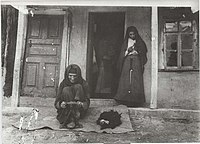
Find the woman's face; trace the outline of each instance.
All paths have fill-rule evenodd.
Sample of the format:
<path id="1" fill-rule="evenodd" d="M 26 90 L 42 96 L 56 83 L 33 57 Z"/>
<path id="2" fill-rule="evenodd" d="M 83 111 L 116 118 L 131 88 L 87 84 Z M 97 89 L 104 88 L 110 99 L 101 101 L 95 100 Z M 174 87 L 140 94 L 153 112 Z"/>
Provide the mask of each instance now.
<path id="1" fill-rule="evenodd" d="M 131 39 L 135 39 L 135 33 L 132 31 L 129 32 L 129 36 Z"/>
<path id="2" fill-rule="evenodd" d="M 72 83 L 76 83 L 77 81 L 77 76 L 78 78 L 77 74 L 73 73 L 69 73 L 68 77 L 70 82 Z"/>

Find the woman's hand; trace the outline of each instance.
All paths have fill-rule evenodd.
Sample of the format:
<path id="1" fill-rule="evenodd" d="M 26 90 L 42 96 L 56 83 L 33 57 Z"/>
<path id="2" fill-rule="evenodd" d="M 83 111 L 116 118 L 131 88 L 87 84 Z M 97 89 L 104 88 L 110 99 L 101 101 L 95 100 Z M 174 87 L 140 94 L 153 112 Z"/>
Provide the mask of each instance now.
<path id="1" fill-rule="evenodd" d="M 67 104 L 64 100 L 61 104 L 61 108 L 66 108 L 66 104 Z"/>
<path id="2" fill-rule="evenodd" d="M 81 107 L 83 106 L 83 102 L 77 101 L 78 106 Z"/>
<path id="3" fill-rule="evenodd" d="M 129 47 L 128 49 L 128 53 L 132 52 L 134 48 L 133 47 Z"/>

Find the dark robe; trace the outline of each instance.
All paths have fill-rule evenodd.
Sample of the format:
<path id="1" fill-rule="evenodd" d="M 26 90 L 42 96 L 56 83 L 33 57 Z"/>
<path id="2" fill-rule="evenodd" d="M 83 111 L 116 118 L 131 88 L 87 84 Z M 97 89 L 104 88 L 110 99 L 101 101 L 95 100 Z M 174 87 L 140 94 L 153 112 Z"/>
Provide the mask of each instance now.
<path id="1" fill-rule="evenodd" d="M 57 119 L 61 124 L 66 123 L 66 124 L 70 122 L 70 115 L 71 117 L 70 111 L 72 107 L 71 108 L 68 104 L 66 108 L 61 108 L 60 104 L 64 101 L 67 102 L 75 101 L 79 101 L 83 103 L 83 105 L 81 108 L 77 108 L 81 115 L 81 117 L 83 117 L 88 109 L 90 104 L 90 96 L 88 84 L 82 77 L 81 75 L 81 71 L 80 67 L 74 64 L 73 65 L 69 65 L 66 69 L 65 73 L 65 77 L 63 81 L 60 84 L 58 92 L 54 105 L 57 110 Z M 77 79 L 78 79 L 76 83 L 71 83 L 69 79 L 68 80 L 69 71 L 72 67 L 76 69 L 77 71 Z"/>
<path id="2" fill-rule="evenodd" d="M 146 56 L 147 50 L 146 45 L 139 35 L 137 29 L 132 26 L 127 29 L 123 45 L 122 46 L 118 62 L 118 68 L 120 72 L 120 77 L 117 92 L 114 98 L 117 102 L 124 104 L 128 106 L 142 106 L 145 102 L 144 88 L 143 79 L 144 65 L 145 65 L 147 61 L 147 57 Z M 137 54 L 129 55 L 125 56 L 125 52 L 127 48 L 128 44 L 129 32 L 132 31 L 135 33 L 136 39 L 135 50 L 139 53 Z M 129 71 L 132 69 L 132 72 Z"/>

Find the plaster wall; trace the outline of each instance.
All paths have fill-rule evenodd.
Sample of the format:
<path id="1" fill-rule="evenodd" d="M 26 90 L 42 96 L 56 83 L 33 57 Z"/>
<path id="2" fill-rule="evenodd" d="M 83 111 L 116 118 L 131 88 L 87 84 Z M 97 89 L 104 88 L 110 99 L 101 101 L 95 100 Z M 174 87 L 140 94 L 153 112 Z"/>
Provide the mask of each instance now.
<path id="1" fill-rule="evenodd" d="M 82 72 L 83 77 L 86 78 L 86 66 L 87 54 L 87 50 L 88 22 L 88 18 L 89 12 L 125 12 L 125 27 L 124 31 L 126 31 L 126 28 L 133 25 L 136 26 L 140 35 L 145 42 L 147 46 L 148 51 L 147 58 L 148 56 L 148 61 L 146 65 L 145 64 L 144 80 L 145 90 L 146 100 L 149 104 L 150 100 L 150 88 L 151 80 L 150 82 L 151 74 L 151 57 L 150 59 L 151 53 L 151 8 L 149 7 L 75 7 L 72 9 L 73 17 L 73 26 L 71 40 L 70 50 L 69 63 L 75 63 L 81 66 Z"/>
<path id="2" fill-rule="evenodd" d="M 73 26 L 71 39 L 70 52 L 69 57 L 70 63 L 76 63 L 81 66 L 83 78 L 86 78 L 87 49 L 88 25 L 88 20 L 89 12 L 125 12 L 125 25 L 124 34 L 127 27 L 132 25 L 136 26 L 140 35 L 145 42 L 147 46 L 148 52 L 147 54 L 148 60 L 147 64 L 145 65 L 144 78 L 144 83 L 146 99 L 147 103 L 150 103 L 151 95 L 150 97 L 151 91 L 151 47 L 151 7 L 75 7 L 72 9 L 73 17 Z M 179 73 L 173 72 L 158 72 L 158 108 L 172 108 L 195 109 L 199 109 L 200 100 L 198 86 L 199 88 L 199 81 L 198 72 L 183 72 Z"/>
<path id="3" fill-rule="evenodd" d="M 181 73 L 173 72 L 159 72 L 158 83 L 158 108 L 171 108 L 190 109 L 200 109 L 200 105 L 199 86 L 199 72 L 179 72 Z"/>

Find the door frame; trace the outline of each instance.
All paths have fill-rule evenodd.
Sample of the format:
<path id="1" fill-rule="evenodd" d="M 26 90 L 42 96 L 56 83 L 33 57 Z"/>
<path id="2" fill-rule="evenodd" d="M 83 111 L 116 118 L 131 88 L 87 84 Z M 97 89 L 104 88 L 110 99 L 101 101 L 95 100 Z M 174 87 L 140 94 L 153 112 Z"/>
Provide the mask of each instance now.
<path id="1" fill-rule="evenodd" d="M 22 90 L 22 82 L 20 78 L 23 76 L 23 70 L 24 64 L 26 60 L 24 59 L 26 44 L 27 31 L 28 23 L 28 17 L 27 13 L 22 13 L 24 12 L 20 10 L 25 8 L 28 12 L 28 9 L 26 5 L 18 8 L 19 9 L 18 18 L 18 22 L 17 39 L 14 68 L 13 79 L 13 84 L 11 100 L 11 105 L 12 107 L 16 107 L 20 106 L 20 93 Z M 43 9 L 39 9 L 34 13 L 40 15 L 64 15 L 63 33 L 62 37 L 61 52 L 61 58 L 59 70 L 59 85 L 62 80 L 63 80 L 66 67 L 69 65 L 69 54 L 70 44 L 69 46 L 70 37 L 71 36 L 67 34 L 70 32 L 69 28 L 68 17 L 72 15 L 71 14 L 70 10 L 66 8 L 54 9 L 48 8 L 44 11 Z"/>
<path id="2" fill-rule="evenodd" d="M 93 12 L 89 12 L 88 15 L 88 35 L 87 40 L 88 38 L 87 43 L 87 51 L 86 66 L 86 81 L 87 81 L 90 88 L 91 83 L 90 74 L 91 76 L 92 68 L 92 64 L 93 48 L 93 42 L 92 44 L 93 40 L 93 31 L 92 33 L 94 22 L 94 17 Z"/>

